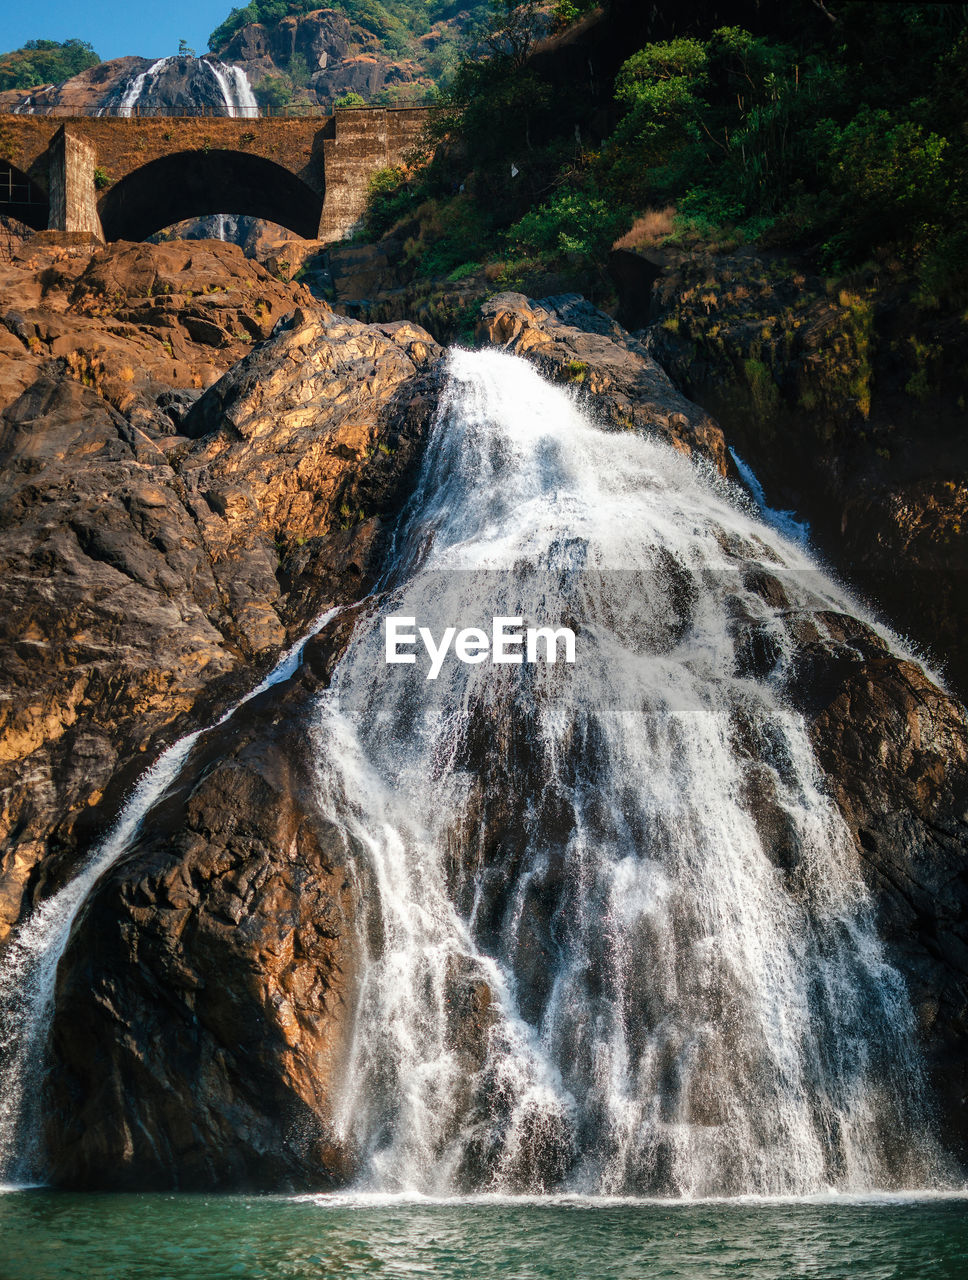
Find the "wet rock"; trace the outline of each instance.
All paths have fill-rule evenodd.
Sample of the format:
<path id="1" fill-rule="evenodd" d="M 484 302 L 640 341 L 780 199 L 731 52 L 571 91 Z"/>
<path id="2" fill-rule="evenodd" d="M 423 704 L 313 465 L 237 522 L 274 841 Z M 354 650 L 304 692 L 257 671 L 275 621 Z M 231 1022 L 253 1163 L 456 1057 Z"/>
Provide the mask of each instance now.
<path id="1" fill-rule="evenodd" d="M 717 423 L 681 395 L 651 355 L 615 321 L 579 295 L 563 295 L 534 302 L 519 294 L 503 293 L 488 299 L 481 307 L 477 338 L 531 359 L 547 377 L 579 388 L 595 414 L 616 428 L 653 431 L 683 453 L 709 459 L 723 476 L 729 471 L 725 441 Z"/>
<path id="2" fill-rule="evenodd" d="M 317 812 L 304 727 L 311 714 L 306 684 L 300 678 L 255 700 L 203 740 L 171 795 L 157 808 L 125 861 L 105 877 L 79 923 L 60 969 L 45 1109 L 51 1178 L 60 1186 L 115 1189 L 322 1189 L 347 1182 L 353 1165 L 338 1136 L 336 1111 L 349 1039 L 356 978 L 355 927 L 363 887 L 346 869 L 346 848 Z"/>
<path id="3" fill-rule="evenodd" d="M 968 596 L 964 589 L 968 567 L 968 447 L 964 430 L 964 371 L 968 350 L 961 316 L 918 301 L 918 286 L 891 271 L 862 273 L 843 285 L 815 276 L 810 269 L 748 249 L 729 254 L 650 254 L 664 269 L 647 294 L 644 284 L 627 277 L 623 313 L 650 327 L 639 335 L 682 390 L 714 415 L 741 456 L 753 467 L 773 507 L 794 510 L 810 524 L 813 541 L 841 574 L 876 602 L 895 624 L 944 659 L 948 676 L 963 698 L 968 690 Z"/>
<path id="4" fill-rule="evenodd" d="M 940 689 L 916 663 L 891 655 L 881 638 L 855 619 L 828 613 L 817 616 L 817 637 L 803 645 L 788 687 L 791 699 L 805 714 L 820 767 L 856 843 L 863 875 L 873 893 L 878 926 L 892 960 L 904 975 L 919 1024 L 928 1075 L 935 1092 L 941 1140 L 963 1160 L 968 1154 L 968 815 L 968 715 L 963 705 Z"/>

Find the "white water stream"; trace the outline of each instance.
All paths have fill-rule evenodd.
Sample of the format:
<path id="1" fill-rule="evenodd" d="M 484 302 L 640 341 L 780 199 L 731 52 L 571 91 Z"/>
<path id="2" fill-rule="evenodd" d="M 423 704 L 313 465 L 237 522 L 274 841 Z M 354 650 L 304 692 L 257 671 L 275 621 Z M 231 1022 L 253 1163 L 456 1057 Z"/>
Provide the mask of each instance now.
<path id="1" fill-rule="evenodd" d="M 21 926 L 0 961 L 0 1180 L 30 1182 L 42 1175 L 43 1162 L 39 1094 L 49 1026 L 53 1012 L 57 967 L 69 940 L 73 925 L 97 881 L 127 852 L 149 811 L 163 798 L 177 778 L 196 743 L 208 729 L 188 733 L 164 751 L 138 781 L 111 831 L 89 856 L 77 875 L 58 892 L 41 904 Z M 258 685 L 225 712 L 212 728 L 226 723 L 242 705 L 289 678 L 298 668 L 306 641 L 321 630 L 339 611 L 335 609 L 323 613 L 299 642 L 286 651 L 274 668 Z"/>
<path id="2" fill-rule="evenodd" d="M 258 117 L 259 107 L 247 75 L 242 67 L 225 64 L 210 58 L 198 59 L 201 67 L 211 74 L 217 83 L 228 117 Z M 127 117 L 137 114 L 140 101 L 151 90 L 152 84 L 170 64 L 181 60 L 179 55 L 160 59 L 131 79 L 125 88 L 118 110 L 118 116 Z"/>
<path id="3" fill-rule="evenodd" d="M 729 486 L 665 445 L 632 433 L 602 432 L 522 360 L 493 352 L 455 352 L 417 491 L 401 530 L 378 609 L 359 625 L 311 724 L 322 809 L 341 829 L 368 914 L 359 924 L 363 964 L 339 1119 L 342 1139 L 359 1153 L 362 1188 L 379 1191 L 680 1195 L 804 1195 L 938 1184 L 940 1160 L 927 1133 L 910 1009 L 900 977 L 884 960 L 850 838 L 820 776 L 804 724 L 780 692 L 797 650 L 793 634 L 820 609 L 859 612 L 801 549 L 748 513 Z M 36 1098 L 58 962 L 85 898 L 177 775 L 198 735 L 191 735 L 167 751 L 139 784 L 115 828 L 78 877 L 23 924 L 0 969 L 0 1023 L 7 1067 L 0 1081 L 0 1178 L 26 1177 L 33 1170 Z M 426 681 L 426 664 L 385 666 L 383 617 L 414 616 L 419 625 L 489 628 L 498 614 L 577 630 L 575 666 L 446 663 L 437 681 Z M 286 677 L 299 655 L 291 655 L 261 687 Z"/>
<path id="4" fill-rule="evenodd" d="M 633 434 L 601 432 L 525 362 L 499 353 L 457 354 L 410 521 L 400 538 L 395 589 L 369 627 L 359 627 L 319 710 L 319 786 L 328 818 L 342 825 L 363 886 L 375 885 L 380 908 L 360 929 L 366 963 L 342 1108 L 342 1138 L 362 1153 L 363 1186 L 382 1191 L 564 1191 L 630 1195 L 806 1194 L 930 1183 L 937 1171 L 922 1112 L 911 1015 L 900 977 L 884 960 L 850 838 L 820 776 L 804 724 L 779 693 L 794 652 L 793 625 L 805 610 L 857 610 L 796 546 L 748 514 L 725 486 L 666 446 Z M 436 682 L 425 680 L 426 666 L 382 666 L 382 614 L 413 616 L 439 636 L 445 625 L 489 627 L 495 614 L 579 628 L 575 668 L 446 664 Z M 769 673 L 746 670 L 744 621 L 753 619 L 773 656 Z M 752 567 L 781 582 L 789 603 L 770 605 L 747 575 Z"/>

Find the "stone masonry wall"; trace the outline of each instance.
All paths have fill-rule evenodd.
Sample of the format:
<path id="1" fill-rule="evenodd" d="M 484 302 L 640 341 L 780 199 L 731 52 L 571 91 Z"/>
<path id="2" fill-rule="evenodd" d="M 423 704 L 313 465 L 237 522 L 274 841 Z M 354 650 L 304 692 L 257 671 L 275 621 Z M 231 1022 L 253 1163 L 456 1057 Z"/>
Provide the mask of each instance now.
<path id="1" fill-rule="evenodd" d="M 94 175 L 96 157 L 93 147 L 64 128 L 56 134 L 50 146 L 49 191 L 50 201 L 49 228 L 62 231 L 89 233 L 99 239 L 104 239 L 97 208 Z"/>

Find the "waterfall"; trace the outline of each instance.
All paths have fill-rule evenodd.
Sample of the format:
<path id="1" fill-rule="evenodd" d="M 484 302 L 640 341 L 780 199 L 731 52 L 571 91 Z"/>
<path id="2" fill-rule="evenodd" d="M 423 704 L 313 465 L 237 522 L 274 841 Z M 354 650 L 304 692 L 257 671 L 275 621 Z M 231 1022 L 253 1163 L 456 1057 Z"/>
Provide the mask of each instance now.
<path id="1" fill-rule="evenodd" d="M 240 67 L 223 63 L 210 58 L 198 59 L 199 65 L 210 73 L 216 83 L 228 117 L 258 117 L 259 107 L 246 72 Z M 131 79 L 125 88 L 118 110 L 118 115 L 128 117 L 133 115 L 140 100 L 155 79 L 171 64 L 180 60 L 181 54 L 160 59 Z"/>
<path id="2" fill-rule="evenodd" d="M 39 1088 L 44 1065 L 48 1032 L 53 1009 L 57 967 L 69 940 L 73 924 L 96 883 L 127 852 L 152 807 L 166 795 L 205 729 L 188 733 L 164 751 L 138 781 L 111 831 L 89 856 L 77 875 L 61 890 L 41 904 L 21 926 L 0 960 L 0 1182 L 30 1182 L 42 1177 L 43 1165 Z M 228 709 L 213 728 L 226 723 L 241 706 L 275 685 L 289 679 L 298 667 L 304 645 L 339 612 L 333 608 L 319 617 L 304 637 L 284 654 L 270 673 L 252 690 Z"/>
<path id="3" fill-rule="evenodd" d="M 885 961 L 849 834 L 822 781 L 802 719 L 785 703 L 780 687 L 795 653 L 794 631 L 815 609 L 857 610 L 798 548 L 748 513 L 732 488 L 658 441 L 596 429 L 564 391 L 547 386 L 526 362 L 504 354 L 455 352 L 422 477 L 379 608 L 356 632 L 319 707 L 315 733 L 320 798 L 327 817 L 339 826 L 370 912 L 359 928 L 365 959 L 338 1122 L 368 1189 L 446 1194 L 470 1190 L 670 1195 L 793 1194 L 925 1184 L 938 1175 L 923 1113 L 911 1010 L 899 974 Z M 425 665 L 385 665 L 383 621 L 390 615 L 411 617 L 439 637 L 445 625 L 489 629 L 493 615 L 578 628 L 574 667 L 449 663 L 429 682 Z M 766 670 L 751 669 L 742 638 L 754 624 L 770 657 Z M 761 584 L 765 573 L 784 594 L 782 607 Z"/>
<path id="4" fill-rule="evenodd" d="M 337 1135 L 356 1156 L 363 1188 L 445 1194 L 473 1191 L 661 1195 L 789 1195 L 937 1184 L 942 1162 L 928 1135 L 911 1011 L 901 977 L 885 960 L 849 833 L 825 789 L 803 721 L 782 696 L 800 631 L 823 610 L 859 611 L 798 546 L 755 517 L 734 487 L 657 440 L 596 428 L 567 391 L 547 385 L 524 360 L 496 352 L 454 352 L 413 500 L 402 518 L 386 573 L 307 725 L 322 811 L 341 833 L 363 904 L 350 1055 L 336 1102 Z M 197 733 L 171 747 L 137 786 L 114 829 L 76 878 L 22 924 L 0 967 L 0 1180 L 37 1176 L 37 1106 L 57 965 L 88 893 L 124 851 L 189 757 Z M 384 621 L 409 616 L 439 636 L 445 626 L 489 628 L 494 616 L 575 629 L 575 665 L 446 661 L 433 681 L 422 664 L 386 665 Z M 298 645 L 255 692 L 289 676 L 299 661 Z"/>
<path id="5" fill-rule="evenodd" d="M 227 114 L 231 117 L 258 117 L 259 107 L 247 75 L 241 67 L 226 64 L 205 58 L 205 64 L 211 72 L 219 86 L 227 109 Z"/>
<path id="6" fill-rule="evenodd" d="M 734 449 L 730 447 L 729 452 L 743 482 L 747 487 L 763 520 L 791 541 L 808 547 L 810 539 L 809 523 L 796 520 L 796 513 L 791 510 L 780 510 L 769 506 L 761 483 L 753 470 Z"/>
<path id="7" fill-rule="evenodd" d="M 162 58 L 157 60 L 144 71 L 132 78 L 125 88 L 117 113 L 120 117 L 129 117 L 134 114 L 134 110 L 142 95 L 148 82 L 156 77 L 159 73 L 174 58 Z"/>

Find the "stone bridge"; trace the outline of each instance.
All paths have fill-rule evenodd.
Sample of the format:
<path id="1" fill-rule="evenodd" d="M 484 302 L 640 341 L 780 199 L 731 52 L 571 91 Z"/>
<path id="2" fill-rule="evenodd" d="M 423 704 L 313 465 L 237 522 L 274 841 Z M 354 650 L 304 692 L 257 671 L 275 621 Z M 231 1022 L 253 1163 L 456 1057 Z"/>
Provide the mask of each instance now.
<path id="1" fill-rule="evenodd" d="M 66 119 L 37 115 L 0 115 L 0 211 L 39 229 L 88 234 L 103 240 L 139 240 L 183 219 L 218 213 L 245 214 L 278 223 L 304 237 L 329 241 L 344 238 L 363 213 L 369 177 L 380 168 L 397 163 L 419 143 L 429 114 L 425 108 L 360 108 L 341 110 L 329 117 L 239 119 L 222 117 L 71 117 Z"/>

